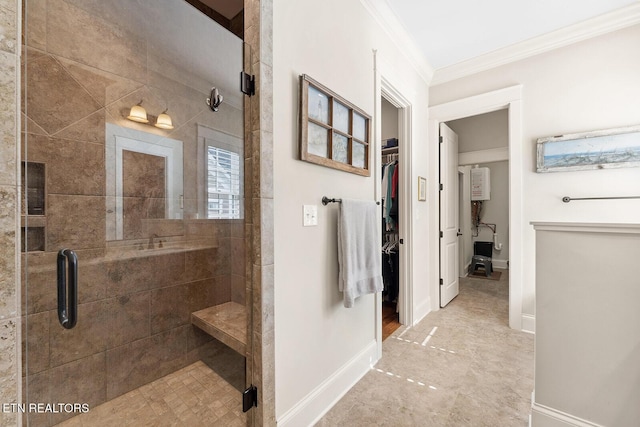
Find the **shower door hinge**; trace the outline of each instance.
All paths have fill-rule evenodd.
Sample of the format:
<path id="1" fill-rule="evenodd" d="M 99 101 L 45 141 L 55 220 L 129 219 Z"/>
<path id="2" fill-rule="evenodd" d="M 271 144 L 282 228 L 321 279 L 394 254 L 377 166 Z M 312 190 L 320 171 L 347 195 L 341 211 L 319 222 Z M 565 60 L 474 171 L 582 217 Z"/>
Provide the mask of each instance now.
<path id="1" fill-rule="evenodd" d="M 249 96 L 255 95 L 255 76 L 245 73 L 243 70 L 240 74 L 240 88 L 241 92 Z"/>
<path id="2" fill-rule="evenodd" d="M 243 393 L 243 412 L 247 412 L 253 407 L 257 407 L 258 403 L 258 391 L 256 386 L 251 385 L 250 387 L 246 389 Z"/>

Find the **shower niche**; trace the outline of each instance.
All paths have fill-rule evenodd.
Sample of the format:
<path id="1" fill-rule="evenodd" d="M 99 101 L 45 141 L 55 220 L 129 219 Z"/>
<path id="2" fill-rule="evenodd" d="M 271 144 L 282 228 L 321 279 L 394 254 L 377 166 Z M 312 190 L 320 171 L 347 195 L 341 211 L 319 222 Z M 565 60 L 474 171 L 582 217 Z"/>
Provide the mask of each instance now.
<path id="1" fill-rule="evenodd" d="M 21 217 L 21 252 L 45 251 L 45 229 L 46 225 L 45 208 L 45 164 L 33 162 L 22 162 L 21 169 L 21 186 L 23 193 L 21 198 L 27 202 L 23 205 L 23 209 Z"/>

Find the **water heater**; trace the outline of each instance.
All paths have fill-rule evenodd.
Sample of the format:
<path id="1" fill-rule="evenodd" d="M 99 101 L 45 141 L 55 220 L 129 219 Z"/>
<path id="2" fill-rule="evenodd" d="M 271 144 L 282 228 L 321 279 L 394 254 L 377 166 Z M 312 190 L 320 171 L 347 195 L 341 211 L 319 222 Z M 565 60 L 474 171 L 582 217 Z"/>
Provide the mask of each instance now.
<path id="1" fill-rule="evenodd" d="M 477 201 L 490 200 L 490 169 L 487 167 L 476 167 L 471 170 L 471 201 Z"/>

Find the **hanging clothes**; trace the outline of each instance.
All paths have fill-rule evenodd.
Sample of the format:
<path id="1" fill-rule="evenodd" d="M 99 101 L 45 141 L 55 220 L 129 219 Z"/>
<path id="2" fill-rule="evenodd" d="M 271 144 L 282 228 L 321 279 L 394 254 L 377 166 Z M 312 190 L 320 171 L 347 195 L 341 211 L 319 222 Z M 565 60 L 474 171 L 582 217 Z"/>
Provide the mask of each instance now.
<path id="1" fill-rule="evenodd" d="M 397 155 L 392 154 L 382 160 L 386 161 L 382 167 L 382 215 L 383 219 L 382 224 L 382 230 L 383 238 L 381 259 L 382 257 L 382 272 L 384 289 L 383 294 L 384 300 L 390 302 L 397 302 L 399 291 L 399 250 L 398 246 L 399 242 L 398 233 L 398 210 L 400 193 L 398 189 L 399 173 L 399 163 L 397 159 Z"/>
<path id="2" fill-rule="evenodd" d="M 392 209 L 397 202 L 394 204 L 394 199 L 397 195 L 397 187 L 398 181 L 397 172 L 398 160 L 390 163 L 383 166 L 382 192 L 383 202 L 383 217 L 385 221 L 385 230 L 390 231 L 395 230 L 397 221 L 392 214 Z M 397 207 L 394 211 L 397 212 Z"/>
<path id="3" fill-rule="evenodd" d="M 387 197 L 388 190 L 389 184 L 389 170 L 388 168 L 389 164 L 383 164 L 382 179 L 381 196 L 382 194 L 383 217 L 386 218 L 386 206 L 390 201 Z"/>
<path id="4" fill-rule="evenodd" d="M 396 160 L 396 166 L 393 172 L 392 181 L 392 199 L 396 199 L 397 201 L 398 178 L 399 170 L 399 166 Z"/>
<path id="5" fill-rule="evenodd" d="M 390 214 L 391 213 L 391 209 L 393 205 L 392 196 L 393 186 L 391 182 L 392 181 L 393 173 L 395 169 L 395 163 L 388 164 L 388 168 L 387 179 L 388 177 L 385 209 L 385 218 L 387 225 L 387 230 L 391 230 L 393 225 L 393 220 Z"/>

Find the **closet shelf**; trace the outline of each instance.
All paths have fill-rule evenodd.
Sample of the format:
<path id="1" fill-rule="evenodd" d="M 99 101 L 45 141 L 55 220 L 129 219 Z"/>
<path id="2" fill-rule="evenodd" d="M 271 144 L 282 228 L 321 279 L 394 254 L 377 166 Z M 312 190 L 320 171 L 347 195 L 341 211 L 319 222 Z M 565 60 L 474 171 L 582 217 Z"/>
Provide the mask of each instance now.
<path id="1" fill-rule="evenodd" d="M 240 354 L 246 356 L 247 328 L 247 322 L 245 306 L 234 302 L 228 302 L 191 313 L 191 323 L 231 348 Z"/>
<path id="2" fill-rule="evenodd" d="M 398 153 L 398 147 L 396 146 L 394 147 L 382 148 L 381 152 L 382 152 L 383 155 L 386 154 Z"/>

